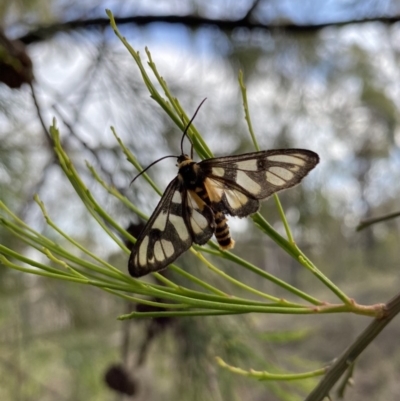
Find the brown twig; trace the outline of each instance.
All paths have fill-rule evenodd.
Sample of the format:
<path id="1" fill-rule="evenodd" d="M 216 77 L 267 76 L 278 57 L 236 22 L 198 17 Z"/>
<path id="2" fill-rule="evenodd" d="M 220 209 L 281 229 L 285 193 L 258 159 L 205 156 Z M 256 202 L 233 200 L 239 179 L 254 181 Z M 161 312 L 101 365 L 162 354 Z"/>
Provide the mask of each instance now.
<path id="1" fill-rule="evenodd" d="M 31 90 L 31 94 L 38 118 L 43 131 L 44 136 L 49 152 L 50 156 L 42 170 L 38 175 L 39 179 L 31 187 L 27 192 L 27 200 L 23 205 L 21 209 L 17 214 L 21 216 L 25 216 L 28 212 L 32 204 L 33 200 L 33 194 L 39 193 L 46 180 L 47 173 L 49 172 L 51 167 L 58 164 L 58 160 L 54 151 L 53 146 L 53 142 L 48 129 L 44 120 L 42 110 L 39 102 L 37 98 L 34 84 L 31 82 L 29 85 Z"/>
<path id="2" fill-rule="evenodd" d="M 53 109 L 57 112 L 61 119 L 64 125 L 68 128 L 70 135 L 78 141 L 88 152 L 92 154 L 99 166 L 101 170 L 106 176 L 111 185 L 116 186 L 113 179 L 112 173 L 109 171 L 107 169 L 102 161 L 101 157 L 97 154 L 96 150 L 92 148 L 76 133 L 72 123 L 68 122 L 66 118 L 63 114 L 58 106 L 53 105 Z M 117 189 L 121 192 L 123 192 L 123 189 Z"/>
<path id="3" fill-rule="evenodd" d="M 33 83 L 29 83 L 29 84 L 31 90 L 31 94 L 36 110 L 38 118 L 42 127 L 43 131 L 44 132 L 46 141 L 51 152 L 52 150 L 53 152 L 53 147 L 54 145 L 48 129 L 48 126 L 51 124 L 47 125 L 44 121 L 43 114 L 41 110 L 41 107 L 39 103 L 36 95 L 36 91 Z"/>
<path id="4" fill-rule="evenodd" d="M 362 220 L 356 228 L 356 231 L 360 231 L 374 224 L 388 220 L 393 219 L 400 216 L 400 211 L 396 212 L 377 217 Z"/>
<path id="5" fill-rule="evenodd" d="M 321 401 L 328 396 L 330 391 L 332 388 L 348 368 L 353 364 L 356 359 L 400 311 L 400 293 L 385 305 L 384 310 L 384 315 L 380 318 L 374 319 L 347 350 L 337 359 L 329 369 L 327 373 L 317 386 L 308 396 L 304 401 Z"/>

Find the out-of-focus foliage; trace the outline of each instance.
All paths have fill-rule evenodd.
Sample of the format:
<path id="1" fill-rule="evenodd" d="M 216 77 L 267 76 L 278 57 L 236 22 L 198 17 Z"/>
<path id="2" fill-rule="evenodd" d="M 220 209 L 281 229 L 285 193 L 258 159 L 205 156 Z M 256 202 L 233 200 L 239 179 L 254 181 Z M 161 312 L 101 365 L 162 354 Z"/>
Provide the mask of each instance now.
<path id="1" fill-rule="evenodd" d="M 29 24 L 29 20 L 34 24 L 38 23 L 42 24 L 50 21 L 53 14 L 52 11 L 52 7 L 55 2 L 51 0 L 5 0 L 0 3 L 0 25 L 8 24 L 12 25 L 19 22 Z"/>

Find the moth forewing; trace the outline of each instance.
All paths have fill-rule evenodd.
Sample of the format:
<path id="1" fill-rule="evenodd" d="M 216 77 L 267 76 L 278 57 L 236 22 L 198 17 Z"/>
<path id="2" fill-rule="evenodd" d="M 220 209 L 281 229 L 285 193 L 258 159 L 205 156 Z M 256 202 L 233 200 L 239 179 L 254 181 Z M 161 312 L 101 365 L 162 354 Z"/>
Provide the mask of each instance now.
<path id="1" fill-rule="evenodd" d="M 182 213 L 182 206 L 179 180 L 176 177 L 168 186 L 160 201 L 145 227 L 139 236 L 135 245 L 132 250 L 128 264 L 129 273 L 136 278 L 154 271 L 161 270 L 171 263 L 191 246 L 192 242 L 189 232 L 183 220 Z"/>
<path id="2" fill-rule="evenodd" d="M 275 193 L 295 186 L 318 164 L 319 158 L 317 154 L 311 151 L 302 149 L 279 149 L 251 153 L 235 156 L 230 156 L 204 160 L 198 164 L 206 170 L 214 185 L 209 189 L 213 193 L 218 192 L 219 196 L 215 198 L 216 206 L 221 211 L 225 206 L 230 215 L 242 217 L 255 212 L 258 208 L 257 204 L 251 200 L 263 200 Z M 245 197 L 238 195 L 242 193 Z M 220 197 L 220 202 L 216 198 Z"/>
<path id="3" fill-rule="evenodd" d="M 128 267 L 131 275 L 135 277 L 139 277 L 152 272 L 164 269 L 191 246 L 193 242 L 201 245 L 206 243 L 212 236 L 215 230 L 214 213 L 195 193 L 186 189 L 182 184 L 181 180 L 177 177 L 170 183 L 156 208 L 142 232 L 139 236 L 130 256 Z"/>

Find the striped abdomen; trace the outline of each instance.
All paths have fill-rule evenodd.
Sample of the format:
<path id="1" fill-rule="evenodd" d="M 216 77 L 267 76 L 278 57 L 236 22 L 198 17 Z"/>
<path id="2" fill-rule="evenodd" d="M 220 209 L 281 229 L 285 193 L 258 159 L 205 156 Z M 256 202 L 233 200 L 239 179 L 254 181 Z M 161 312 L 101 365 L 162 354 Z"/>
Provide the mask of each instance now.
<path id="1" fill-rule="evenodd" d="M 230 249 L 234 247 L 235 241 L 231 238 L 230 233 L 229 227 L 227 224 L 227 220 L 224 213 L 214 210 L 207 192 L 203 187 L 198 187 L 194 190 L 204 202 L 209 206 L 210 206 L 214 213 L 214 219 L 216 224 L 216 228 L 214 233 L 219 245 L 221 249 L 226 250 Z"/>
<path id="2" fill-rule="evenodd" d="M 215 236 L 219 244 L 220 248 L 225 250 L 233 248 L 235 243 L 233 239 L 231 238 L 229 228 L 227 224 L 227 219 L 223 213 L 218 211 L 214 213 L 215 223 L 216 223 Z"/>

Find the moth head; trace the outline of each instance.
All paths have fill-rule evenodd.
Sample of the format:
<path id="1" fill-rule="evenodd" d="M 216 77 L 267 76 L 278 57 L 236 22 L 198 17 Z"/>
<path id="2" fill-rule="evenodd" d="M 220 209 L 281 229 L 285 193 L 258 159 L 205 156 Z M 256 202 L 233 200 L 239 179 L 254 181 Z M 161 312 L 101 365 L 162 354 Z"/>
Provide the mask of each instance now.
<path id="1" fill-rule="evenodd" d="M 177 167 L 180 168 L 185 166 L 186 165 L 191 163 L 192 161 L 191 157 L 185 154 L 183 154 L 177 157 Z"/>

